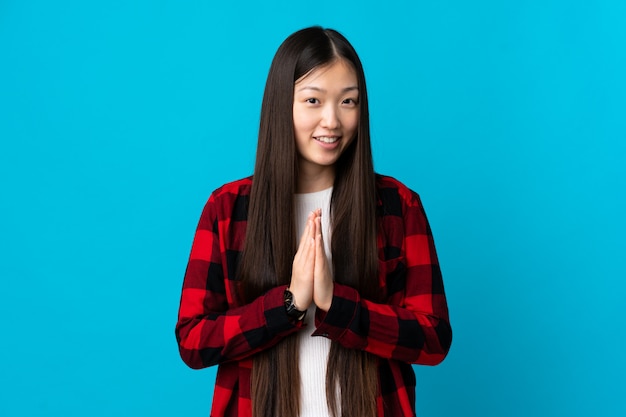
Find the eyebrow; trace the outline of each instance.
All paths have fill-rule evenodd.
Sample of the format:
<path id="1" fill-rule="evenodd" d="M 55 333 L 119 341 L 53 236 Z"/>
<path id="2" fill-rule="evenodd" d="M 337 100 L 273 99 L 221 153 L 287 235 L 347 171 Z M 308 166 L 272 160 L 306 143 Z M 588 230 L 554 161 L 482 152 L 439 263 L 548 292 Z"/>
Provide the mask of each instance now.
<path id="1" fill-rule="evenodd" d="M 324 89 L 314 86 L 304 86 L 296 90 L 298 92 L 306 90 L 311 90 L 316 91 L 321 93 L 325 93 L 328 92 Z M 345 93 L 351 91 L 358 91 L 358 87 L 356 86 L 350 86 L 343 89 L 342 88 L 342 93 Z"/>

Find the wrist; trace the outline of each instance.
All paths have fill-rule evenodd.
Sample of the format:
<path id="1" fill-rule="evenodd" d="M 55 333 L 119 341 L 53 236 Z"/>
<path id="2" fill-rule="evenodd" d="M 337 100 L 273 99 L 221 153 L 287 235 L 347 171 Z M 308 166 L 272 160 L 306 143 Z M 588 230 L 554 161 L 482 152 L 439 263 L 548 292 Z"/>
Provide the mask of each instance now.
<path id="1" fill-rule="evenodd" d="M 325 312 L 328 312 L 331 306 L 331 302 L 330 302 L 316 306 L 320 309 Z"/>
<path id="2" fill-rule="evenodd" d="M 307 310 L 299 310 L 296 306 L 295 302 L 295 298 L 292 292 L 287 288 L 284 293 L 284 303 L 286 314 L 291 318 L 297 321 L 301 321 L 304 320 Z"/>

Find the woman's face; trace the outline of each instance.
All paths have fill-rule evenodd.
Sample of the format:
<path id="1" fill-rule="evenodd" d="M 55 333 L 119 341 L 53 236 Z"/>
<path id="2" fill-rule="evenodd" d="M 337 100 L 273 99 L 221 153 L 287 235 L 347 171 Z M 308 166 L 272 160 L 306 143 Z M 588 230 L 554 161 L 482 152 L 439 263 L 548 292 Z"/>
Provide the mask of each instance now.
<path id="1" fill-rule="evenodd" d="M 319 176 L 330 175 L 334 180 L 334 165 L 344 151 L 350 144 L 355 136 L 359 118 L 359 93 L 356 73 L 351 64 L 342 59 L 315 69 L 295 82 L 294 90 L 293 116 L 296 146 L 300 162 L 300 174 Z"/>

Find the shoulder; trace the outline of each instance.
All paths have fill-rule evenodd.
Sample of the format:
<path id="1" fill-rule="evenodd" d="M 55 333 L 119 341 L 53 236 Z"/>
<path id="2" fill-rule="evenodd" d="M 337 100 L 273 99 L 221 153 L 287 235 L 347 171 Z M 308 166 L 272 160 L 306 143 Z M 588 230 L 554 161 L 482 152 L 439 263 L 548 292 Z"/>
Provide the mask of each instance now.
<path id="1" fill-rule="evenodd" d="M 219 187 L 212 192 L 207 202 L 203 211 L 203 217 L 222 219 L 243 220 L 247 219 L 247 212 L 249 199 L 252 183 L 252 176 L 227 183 Z"/>
<path id="2" fill-rule="evenodd" d="M 388 242 L 395 242 L 400 248 L 399 237 L 408 238 L 412 236 L 433 236 L 419 195 L 418 194 L 396 179 L 388 176 L 377 175 L 378 213 L 381 223 L 384 236 L 388 239 Z"/>
<path id="3" fill-rule="evenodd" d="M 252 183 L 252 177 L 247 177 L 245 178 L 239 179 L 225 184 L 214 190 L 211 194 L 211 198 L 220 199 L 227 198 L 231 196 L 246 196 L 250 194 Z"/>
<path id="4" fill-rule="evenodd" d="M 397 179 L 389 176 L 376 174 L 376 183 L 378 202 L 379 206 L 382 206 L 385 214 L 392 214 L 401 215 L 405 212 L 407 207 L 421 207 L 421 203 L 419 195 Z"/>

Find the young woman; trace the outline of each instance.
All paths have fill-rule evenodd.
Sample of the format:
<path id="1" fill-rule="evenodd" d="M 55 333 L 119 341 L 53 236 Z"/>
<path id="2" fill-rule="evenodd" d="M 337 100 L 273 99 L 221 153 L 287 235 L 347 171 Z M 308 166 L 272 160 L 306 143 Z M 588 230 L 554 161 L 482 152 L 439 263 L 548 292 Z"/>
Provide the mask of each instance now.
<path id="1" fill-rule="evenodd" d="M 395 179 L 374 173 L 370 143 L 367 93 L 362 65 L 351 44 L 335 30 L 311 27 L 290 35 L 279 48 L 270 67 L 263 100 L 254 176 L 227 184 L 212 193 L 201 215 L 184 280 L 176 333 L 181 356 L 192 369 L 218 365 L 211 416 L 300 417 L 310 416 L 357 417 L 415 416 L 415 377 L 411 364 L 435 365 L 445 358 L 452 340 L 444 289 L 432 236 L 419 196 Z"/>

